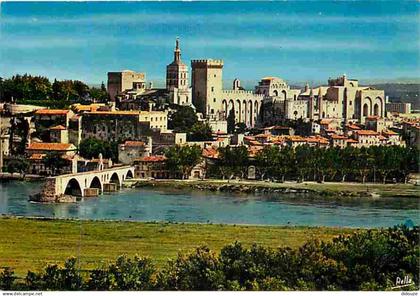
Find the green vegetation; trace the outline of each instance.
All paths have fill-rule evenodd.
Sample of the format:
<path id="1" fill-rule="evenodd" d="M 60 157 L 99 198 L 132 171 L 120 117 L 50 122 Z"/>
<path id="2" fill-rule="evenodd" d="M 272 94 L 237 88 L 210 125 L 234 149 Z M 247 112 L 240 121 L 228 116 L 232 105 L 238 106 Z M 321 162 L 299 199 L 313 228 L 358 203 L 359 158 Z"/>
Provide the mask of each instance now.
<path id="1" fill-rule="evenodd" d="M 62 267 L 52 263 L 41 271 L 34 271 L 32 266 L 23 281 L 16 281 L 13 271 L 7 268 L 0 274 L 0 289 L 36 290 L 252 290 L 391 290 L 395 285 L 397 277 L 408 276 L 414 284 L 401 289 L 408 290 L 417 290 L 419 282 L 418 267 L 420 263 L 419 228 L 410 229 L 403 226 L 386 229 L 357 231 L 349 235 L 344 234 L 327 241 L 320 241 L 319 238 L 309 240 L 298 248 L 279 246 L 273 248 L 259 244 L 245 245 L 237 241 L 221 247 L 220 251 L 211 251 L 211 247 L 203 246 L 196 247 L 194 251 L 181 251 L 176 258 L 170 260 L 156 269 L 152 258 L 119 256 L 115 263 L 101 264 L 90 270 L 81 270 L 78 260 L 70 257 Z"/>
<path id="2" fill-rule="evenodd" d="M 15 156 L 8 158 L 7 163 L 5 169 L 6 169 L 8 173 L 14 174 L 15 173 L 19 173 L 24 175 L 28 170 L 29 168 L 29 164 L 28 160 L 24 157 L 20 156 Z"/>
<path id="3" fill-rule="evenodd" d="M 110 158 L 117 163 L 118 159 L 118 142 L 110 142 L 104 141 L 94 138 L 88 138 L 82 140 L 79 145 L 79 154 L 83 157 L 87 159 L 98 158 L 100 153 L 105 158 Z"/>
<path id="4" fill-rule="evenodd" d="M 204 141 L 212 139 L 212 131 L 210 126 L 206 123 L 198 121 L 198 119 L 194 109 L 188 106 L 173 106 L 177 110 L 171 114 L 168 119 L 168 128 L 172 129 L 176 132 L 180 132 L 187 133 L 187 137 L 188 141 Z"/>
<path id="5" fill-rule="evenodd" d="M 103 82 L 101 88 L 90 88 L 83 82 L 76 80 L 66 80 L 60 81 L 55 79 L 52 84 L 46 77 L 25 74 L 23 75 L 16 75 L 7 79 L 0 78 L 0 83 L 1 97 L 3 102 L 9 102 L 14 101 L 21 104 L 31 104 L 50 107 L 53 108 L 64 108 L 73 103 L 82 103 L 88 101 L 92 101 L 103 102 L 108 100 L 108 96 Z"/>
<path id="6" fill-rule="evenodd" d="M 191 146 L 183 146 L 175 145 L 177 146 L 172 146 L 166 149 L 165 154 L 167 158 L 166 162 L 166 166 L 170 172 L 174 175 L 180 174 L 182 179 L 186 179 L 190 175 L 192 170 L 194 166 L 198 164 L 201 158 L 201 148 L 195 145 Z"/>
<path id="7" fill-rule="evenodd" d="M 227 146 L 228 147 L 223 147 L 219 148 L 219 161 L 217 162 L 217 166 L 222 177 L 224 179 L 227 177 L 232 178 L 236 175 L 238 175 L 243 179 L 245 175 L 249 164 L 248 153 L 246 146 L 232 147 Z"/>
<path id="8" fill-rule="evenodd" d="M 356 231 L 351 229 L 320 227 L 285 227 L 232 225 L 151 223 L 106 221 L 44 220 L 13 218 L 1 218 L 0 223 L 0 266 L 9 266 L 20 276 L 24 276 L 27 270 L 38 271 L 47 264 L 59 263 L 73 256 L 77 256 L 82 269 L 91 269 L 96 267 L 100 264 L 106 264 L 123 254 L 131 256 L 138 254 L 151 257 L 157 266 L 163 266 L 167 259 L 175 258 L 179 251 L 185 252 L 202 245 L 206 245 L 214 251 L 219 251 L 222 247 L 235 241 L 241 241 L 246 247 L 255 243 L 269 247 L 286 247 L 297 248 L 301 246 L 308 240 L 316 238 L 323 240 L 329 240 L 340 234 L 348 234 Z"/>
<path id="9" fill-rule="evenodd" d="M 358 148 L 348 147 L 341 149 L 337 147 L 327 148 L 311 147 L 306 144 L 295 148 L 272 146 L 267 146 L 256 155 L 255 159 L 249 159 L 242 157 L 242 150 L 247 150 L 243 147 L 228 147 L 219 149 L 220 157 L 213 165 L 220 170 L 211 169 L 212 177 L 224 178 L 228 170 L 231 174 L 230 178 L 237 177 L 243 178 L 245 169 L 250 165 L 255 165 L 261 179 L 269 178 L 273 180 L 283 181 L 287 179 L 301 182 L 308 181 L 316 181 L 320 182 L 329 181 L 359 181 L 363 183 L 370 181 L 376 182 L 380 180 L 384 183 L 389 179 L 406 183 L 408 179 L 409 174 L 418 170 L 419 156 L 418 150 L 413 147 L 387 146 L 374 146 L 367 148 Z"/>

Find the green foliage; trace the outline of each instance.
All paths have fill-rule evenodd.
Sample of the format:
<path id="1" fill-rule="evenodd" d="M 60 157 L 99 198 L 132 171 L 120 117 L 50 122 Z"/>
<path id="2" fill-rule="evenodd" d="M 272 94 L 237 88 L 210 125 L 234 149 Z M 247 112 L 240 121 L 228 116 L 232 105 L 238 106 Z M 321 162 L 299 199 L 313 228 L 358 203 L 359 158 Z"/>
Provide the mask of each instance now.
<path id="1" fill-rule="evenodd" d="M 328 180 L 333 181 L 338 180 L 345 181 L 350 179 L 363 182 L 368 180 L 372 181 L 377 180 L 381 177 L 384 184 L 391 176 L 397 180 L 407 181 L 407 177 L 410 172 L 416 172 L 418 169 L 415 164 L 419 161 L 418 149 L 410 147 L 388 146 L 373 146 L 369 148 L 358 148 L 348 147 L 341 149 L 336 147 L 330 148 L 321 148 L 302 145 L 294 149 L 287 147 L 280 148 L 276 147 L 266 147 L 257 154 L 254 162 L 260 174 L 261 178 L 269 177 L 284 180 L 286 177 L 290 179 L 322 181 Z"/>
<path id="2" fill-rule="evenodd" d="M 219 155 L 219 159 L 217 165 L 223 178 L 227 177 L 230 179 L 235 176 L 239 176 L 243 179 L 245 175 L 249 164 L 248 149 L 244 146 L 235 147 L 225 146 L 227 147 L 222 147 L 218 149 Z"/>
<path id="3" fill-rule="evenodd" d="M 188 138 L 189 141 L 207 141 L 212 140 L 212 130 L 208 123 L 207 123 L 198 122 L 193 125 L 189 131 Z"/>
<path id="4" fill-rule="evenodd" d="M 247 129 L 247 127 L 245 123 L 241 122 L 240 122 L 236 124 L 235 127 L 235 133 L 239 133 L 240 134 L 245 133 L 245 132 Z"/>
<path id="5" fill-rule="evenodd" d="M 198 164 L 201 158 L 201 148 L 195 145 L 191 146 L 183 146 L 175 145 L 177 146 L 172 146 L 165 150 L 165 155 L 167 158 L 166 163 L 166 167 L 175 175 L 181 173 L 182 179 L 187 178 L 191 172 L 194 166 Z"/>
<path id="6" fill-rule="evenodd" d="M 56 265 L 48 265 L 43 272 L 37 273 L 29 271 L 25 279 L 27 287 L 31 290 L 66 290 L 70 291 L 81 290 L 83 287 L 83 280 L 76 266 L 77 261 L 76 258 L 69 258 L 65 263 L 63 267 Z"/>
<path id="7" fill-rule="evenodd" d="M 173 130 L 177 132 L 184 132 L 188 133 L 193 126 L 198 122 L 198 119 L 194 109 L 188 106 L 179 106 L 176 112 L 175 112 L 171 114 L 170 115 L 168 119 L 168 128 Z"/>
<path id="8" fill-rule="evenodd" d="M 227 119 L 226 117 L 227 123 L 227 132 L 230 133 L 230 134 L 235 132 L 235 113 L 234 109 L 231 109 L 229 113 Z"/>
<path id="9" fill-rule="evenodd" d="M 67 165 L 67 161 L 63 158 L 61 153 L 57 152 L 48 152 L 43 160 L 44 160 L 45 166 L 51 170 L 53 175 L 55 175 L 60 174 L 62 169 Z"/>
<path id="10" fill-rule="evenodd" d="M 16 75 L 8 79 L 0 80 L 1 101 L 8 102 L 14 101 L 23 104 L 30 104 L 55 108 L 64 108 L 73 103 L 82 102 L 91 100 L 103 102 L 108 100 L 108 95 L 104 84 L 102 83 L 101 88 L 89 87 L 83 82 L 76 80 L 66 80 L 60 81 L 55 79 L 52 84 L 46 77 L 25 74 L 23 75 Z"/>
<path id="11" fill-rule="evenodd" d="M 100 153 L 105 158 L 109 158 L 116 162 L 118 161 L 118 142 L 107 142 L 94 138 L 88 138 L 81 141 L 79 145 L 79 154 L 83 157 L 87 159 L 98 158 Z"/>
<path id="12" fill-rule="evenodd" d="M 16 275 L 15 277 L 14 272 L 11 268 L 5 267 L 0 273 L 0 290 L 12 290 L 15 279 L 16 281 Z"/>
<path id="13" fill-rule="evenodd" d="M 15 173 L 19 173 L 24 174 L 28 171 L 29 167 L 29 164 L 26 158 L 21 156 L 16 156 L 8 158 L 6 166 L 7 172 L 11 173 L 11 174 Z"/>
<path id="14" fill-rule="evenodd" d="M 225 279 L 217 256 L 206 247 L 200 247 L 188 255 L 180 254 L 176 260 L 170 261 L 165 269 L 158 274 L 157 281 L 157 287 L 161 290 L 223 290 Z"/>
<path id="15" fill-rule="evenodd" d="M 74 258 L 68 260 L 63 267 L 51 264 L 41 273 L 28 272 L 23 289 L 38 290 L 164 290 L 276 290 L 389 290 L 395 286 L 397 277 L 409 276 L 414 284 L 403 289 L 415 290 L 419 288 L 419 280 L 418 267 L 420 263 L 419 227 L 410 228 L 403 226 L 385 229 L 357 231 L 350 235 L 342 235 L 329 242 L 321 242 L 315 239 L 309 241 L 298 249 L 282 248 L 275 249 L 254 245 L 248 248 L 238 242 L 225 246 L 218 255 L 204 245 L 188 253 L 180 253 L 176 259 L 170 261 L 159 271 L 155 270 L 149 259 L 136 257 L 132 259 L 122 256 L 106 268 L 89 271 L 87 277 L 81 277 Z M 0 274 L 0 287 L 6 289 L 13 288 L 14 276 L 10 269 Z"/>
<path id="16" fill-rule="evenodd" d="M 132 259 L 123 256 L 119 256 L 115 264 L 110 264 L 107 270 L 99 269 L 95 269 L 90 273 L 90 277 L 87 283 L 87 290 L 112 291 L 128 291 L 151 290 L 154 286 L 154 279 L 151 277 L 155 274 L 155 269 L 149 258 L 140 258 L 136 256 Z"/>

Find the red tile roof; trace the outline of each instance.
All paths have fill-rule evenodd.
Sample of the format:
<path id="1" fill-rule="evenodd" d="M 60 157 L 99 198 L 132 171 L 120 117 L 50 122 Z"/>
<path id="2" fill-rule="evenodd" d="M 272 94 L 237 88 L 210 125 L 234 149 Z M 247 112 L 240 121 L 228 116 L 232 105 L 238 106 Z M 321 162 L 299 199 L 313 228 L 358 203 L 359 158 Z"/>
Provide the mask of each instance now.
<path id="1" fill-rule="evenodd" d="M 379 133 L 372 130 L 360 130 L 356 132 L 358 135 L 367 136 L 378 136 L 379 134 Z"/>
<path id="2" fill-rule="evenodd" d="M 145 145 L 146 144 L 142 141 L 126 141 L 124 144 L 125 146 L 130 147 L 141 147 Z"/>
<path id="3" fill-rule="evenodd" d="M 361 128 L 359 126 L 352 124 L 350 124 L 346 126 L 348 129 L 356 130 L 360 130 Z"/>
<path id="4" fill-rule="evenodd" d="M 129 115 L 140 116 L 140 112 L 138 111 L 93 111 L 91 112 L 86 112 L 85 115 Z"/>
<path id="5" fill-rule="evenodd" d="M 35 114 L 40 115 L 66 115 L 71 110 L 57 109 L 40 109 L 35 112 Z"/>
<path id="6" fill-rule="evenodd" d="M 331 134 L 331 139 L 335 140 L 346 139 L 347 139 L 347 137 L 342 135 L 333 134 L 332 136 Z"/>
<path id="7" fill-rule="evenodd" d="M 218 158 L 219 153 L 218 153 L 217 149 L 216 149 L 212 147 L 206 147 L 208 148 L 204 148 L 202 152 L 202 156 L 208 158 L 214 158 L 214 159 Z"/>
<path id="8" fill-rule="evenodd" d="M 146 162 L 162 162 L 166 160 L 167 158 L 163 155 L 151 155 L 153 156 L 148 156 L 142 157 L 138 159 L 136 160 L 138 160 Z"/>
<path id="9" fill-rule="evenodd" d="M 33 154 L 28 158 L 31 160 L 39 160 L 43 159 L 46 155 L 47 154 L 35 154 L 37 153 Z"/>
<path id="10" fill-rule="evenodd" d="M 40 150 L 59 151 L 63 151 L 76 150 L 76 148 L 74 145 L 65 143 L 47 143 L 43 142 L 37 143 L 34 142 L 29 145 L 27 149 L 30 150 Z"/>
<path id="11" fill-rule="evenodd" d="M 385 130 L 387 131 L 383 131 L 382 133 L 387 136 L 394 136 L 399 134 L 391 130 Z"/>

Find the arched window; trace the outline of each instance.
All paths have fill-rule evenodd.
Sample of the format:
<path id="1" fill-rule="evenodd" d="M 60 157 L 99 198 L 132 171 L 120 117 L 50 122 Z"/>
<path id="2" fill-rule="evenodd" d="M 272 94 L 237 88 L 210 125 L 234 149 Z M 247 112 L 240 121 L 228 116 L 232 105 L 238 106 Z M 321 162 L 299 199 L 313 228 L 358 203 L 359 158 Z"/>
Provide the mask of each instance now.
<path id="1" fill-rule="evenodd" d="M 374 106 L 374 114 L 375 116 L 379 116 L 379 106 L 380 105 L 376 104 Z"/>
<path id="2" fill-rule="evenodd" d="M 369 110 L 368 104 L 365 103 L 363 106 L 363 116 L 368 116 L 369 114 L 368 108 Z"/>

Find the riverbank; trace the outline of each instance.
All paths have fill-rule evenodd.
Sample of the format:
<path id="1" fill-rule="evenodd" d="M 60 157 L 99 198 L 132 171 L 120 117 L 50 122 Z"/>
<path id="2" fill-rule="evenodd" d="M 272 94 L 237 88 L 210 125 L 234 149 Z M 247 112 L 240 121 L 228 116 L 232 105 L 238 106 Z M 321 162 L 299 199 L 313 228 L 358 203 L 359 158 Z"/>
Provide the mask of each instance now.
<path id="1" fill-rule="evenodd" d="M 219 251 L 222 247 L 235 241 L 239 241 L 248 246 L 254 243 L 269 247 L 285 247 L 298 248 L 310 239 L 330 240 L 341 234 L 349 234 L 358 230 L 347 228 L 323 227 L 289 227 L 211 224 L 122 222 L 116 221 L 99 221 L 44 219 L 8 217 L 1 217 L 0 222 L 0 266 L 11 266 L 19 276 L 24 276 L 28 270 L 39 270 L 49 263 L 62 263 L 66 259 L 72 256 L 79 257 L 82 269 L 90 269 L 115 260 L 120 254 L 147 256 L 151 258 L 156 265 L 160 266 L 165 263 L 168 259 L 175 258 L 179 251 L 188 251 L 198 246 L 205 245 L 209 246 L 211 250 Z"/>
<path id="2" fill-rule="evenodd" d="M 197 181 L 187 180 L 126 180 L 126 186 L 139 188 L 146 187 L 165 187 L 175 189 L 183 189 L 204 190 L 224 192 L 229 192 L 244 193 L 248 194 L 253 193 L 286 193 L 300 194 L 309 196 L 344 199 L 345 198 L 369 198 L 392 197 L 420 198 L 420 187 L 412 184 L 388 184 L 368 183 L 364 184 L 358 183 L 345 183 L 327 182 L 323 183 L 309 182 L 298 183 L 296 182 L 288 182 L 280 183 L 259 181 L 217 180 L 211 180 L 210 179 Z"/>
<path id="3" fill-rule="evenodd" d="M 44 176 L 29 174 L 21 175 L 23 174 L 17 173 L 12 174 L 8 173 L 0 173 L 0 182 L 9 181 L 38 181 L 45 180 L 46 177 Z"/>

